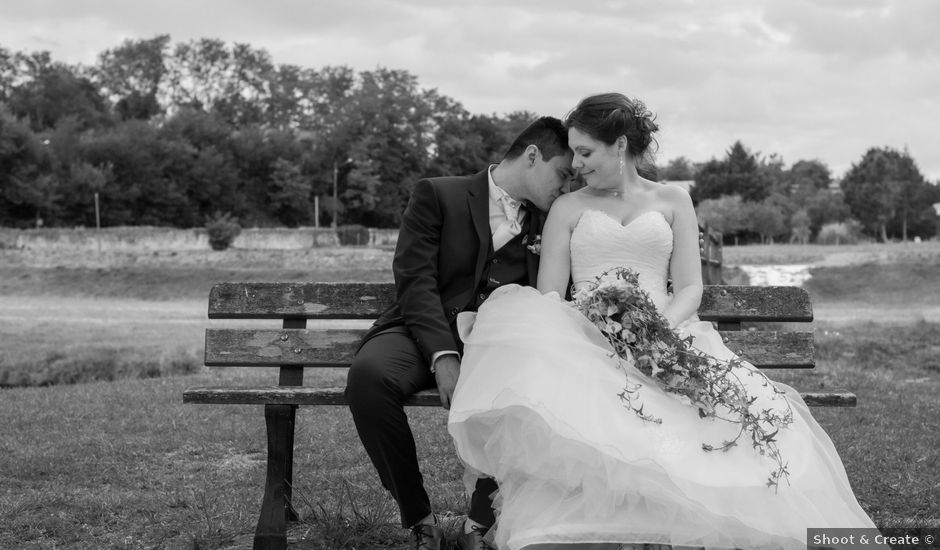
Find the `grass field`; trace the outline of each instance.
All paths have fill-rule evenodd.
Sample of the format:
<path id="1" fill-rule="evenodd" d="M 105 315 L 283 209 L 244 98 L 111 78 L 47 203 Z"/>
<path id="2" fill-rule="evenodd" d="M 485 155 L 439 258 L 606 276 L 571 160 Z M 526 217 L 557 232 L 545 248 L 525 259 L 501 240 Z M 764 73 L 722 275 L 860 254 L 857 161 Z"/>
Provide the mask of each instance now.
<path id="1" fill-rule="evenodd" d="M 44 359 L 61 353 L 60 366 L 67 357 L 86 357 L 72 362 L 76 369 L 100 355 L 132 358 L 117 367 L 117 381 L 0 389 L 0 548 L 248 549 L 264 484 L 264 428 L 260 407 L 181 405 L 181 392 L 188 385 L 213 384 L 221 374 L 199 366 L 205 320 L 205 296 L 215 280 L 389 280 L 390 251 L 357 252 L 317 259 L 294 253 L 68 258 L 56 269 L 50 259 L 0 251 L 0 375 L 46 368 L 54 376 L 55 360 Z M 940 525 L 940 435 L 936 428 L 936 395 L 940 391 L 940 323 L 917 321 L 916 313 L 940 306 L 940 255 L 934 242 L 928 252 L 903 245 L 852 249 L 852 256 L 837 257 L 847 251 L 805 249 L 804 247 L 751 247 L 727 248 L 725 258 L 735 263 L 800 263 L 813 254 L 813 278 L 807 284 L 819 312 L 831 312 L 832 318 L 818 317 L 819 366 L 816 373 L 785 378 L 799 388 L 847 386 L 860 396 L 858 409 L 814 409 L 816 417 L 833 439 L 861 504 L 880 526 Z M 292 549 L 404 547 L 404 534 L 397 526 L 397 509 L 381 489 L 355 433 L 347 410 L 338 406 L 299 410 L 294 496 L 303 520 L 291 528 Z M 466 509 L 461 473 L 445 430 L 446 415 L 441 409 L 414 409 L 411 411 L 424 472 L 436 508 L 453 516 Z M 307 374 L 308 384 L 335 385 L 343 382 L 344 374 L 333 370 Z M 272 374 L 249 369 L 233 376 L 272 381 Z M 147 362 L 156 369 L 148 375 L 119 370 Z M 915 312 L 915 316 L 889 318 L 884 311 Z M 850 321 L 836 312 L 849 310 L 861 318 Z"/>

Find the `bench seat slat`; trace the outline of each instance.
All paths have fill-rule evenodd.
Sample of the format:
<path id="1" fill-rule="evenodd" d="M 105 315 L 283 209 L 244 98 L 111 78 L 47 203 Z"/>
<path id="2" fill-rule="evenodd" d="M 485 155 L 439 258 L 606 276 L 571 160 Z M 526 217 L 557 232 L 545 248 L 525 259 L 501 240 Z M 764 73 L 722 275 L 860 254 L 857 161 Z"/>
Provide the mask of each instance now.
<path id="1" fill-rule="evenodd" d="M 324 367 L 339 367 L 348 366 L 366 329 L 206 329 L 205 364 L 209 366 L 267 366 L 300 365 Z M 721 331 L 720 335 L 730 349 L 746 360 L 761 368 L 813 368 L 815 364 L 815 350 L 812 332 L 750 331 Z"/>
<path id="2" fill-rule="evenodd" d="M 184 390 L 183 403 L 206 404 L 327 405 L 346 405 L 344 388 L 317 388 L 305 386 L 296 387 L 280 386 L 254 386 L 250 387 L 195 387 Z M 850 392 L 842 390 L 830 390 L 826 391 L 814 390 L 800 393 L 806 403 L 811 406 L 844 407 L 854 407 L 856 403 L 856 396 Z M 405 402 L 408 406 L 441 406 L 437 390 L 424 390 Z"/>
<path id="3" fill-rule="evenodd" d="M 396 299 L 394 283 L 220 283 L 213 287 L 210 294 L 208 314 L 209 319 L 274 319 L 294 317 L 312 319 L 374 319 Z M 699 312 L 700 319 L 709 321 L 808 322 L 813 320 L 811 301 L 805 290 L 795 287 L 762 287 L 711 285 L 705 287 Z"/>

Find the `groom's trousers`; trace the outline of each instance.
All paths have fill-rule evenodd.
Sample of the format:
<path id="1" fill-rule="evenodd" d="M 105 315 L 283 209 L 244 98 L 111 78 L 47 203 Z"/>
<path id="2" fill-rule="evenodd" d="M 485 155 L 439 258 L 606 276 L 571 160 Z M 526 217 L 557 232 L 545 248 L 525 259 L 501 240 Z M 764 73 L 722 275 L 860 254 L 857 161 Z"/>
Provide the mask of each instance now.
<path id="1" fill-rule="evenodd" d="M 364 342 L 351 364 L 347 381 L 346 396 L 359 436 L 384 486 L 396 500 L 400 509 L 402 525 L 409 528 L 432 512 L 419 467 L 415 442 L 403 405 L 410 396 L 419 391 L 436 387 L 435 378 L 410 335 L 404 327 L 392 327 L 376 334 Z M 481 477 L 471 498 L 469 517 L 482 525 L 492 525 L 495 520 L 490 497 L 497 488 L 496 481 Z"/>

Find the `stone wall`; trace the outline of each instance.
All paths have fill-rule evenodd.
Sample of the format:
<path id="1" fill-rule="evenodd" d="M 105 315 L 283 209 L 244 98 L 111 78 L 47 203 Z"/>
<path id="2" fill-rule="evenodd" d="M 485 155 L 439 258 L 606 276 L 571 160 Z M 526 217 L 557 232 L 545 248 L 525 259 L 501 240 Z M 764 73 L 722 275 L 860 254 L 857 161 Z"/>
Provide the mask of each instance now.
<path id="1" fill-rule="evenodd" d="M 179 251 L 210 250 L 206 229 L 180 229 L 144 226 L 103 228 L 99 231 L 86 228 L 62 229 L 57 228 L 21 229 L 0 228 L 0 248 L 48 251 L 63 249 L 114 252 L 173 250 Z M 323 247 L 338 247 L 339 243 L 336 233 L 330 228 L 251 228 L 243 230 L 233 243 L 233 248 L 249 250 L 293 250 Z M 366 246 L 377 247 L 393 247 L 397 241 L 398 229 L 369 229 L 370 241 Z"/>

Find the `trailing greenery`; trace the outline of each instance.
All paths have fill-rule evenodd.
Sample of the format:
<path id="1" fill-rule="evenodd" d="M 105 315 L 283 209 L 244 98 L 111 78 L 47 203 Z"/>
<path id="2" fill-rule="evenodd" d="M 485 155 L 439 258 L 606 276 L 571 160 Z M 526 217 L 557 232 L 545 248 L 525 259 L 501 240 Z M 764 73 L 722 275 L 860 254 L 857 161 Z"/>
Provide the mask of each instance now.
<path id="1" fill-rule="evenodd" d="M 630 368 L 635 368 L 664 391 L 684 397 L 690 406 L 698 410 L 699 417 L 716 419 L 738 425 L 738 434 L 722 442 L 702 443 L 702 449 L 708 452 L 719 450 L 724 451 L 738 445 L 742 438 L 759 454 L 773 459 L 776 465 L 768 477 L 767 485 L 778 490 L 780 480 L 789 477 L 786 461 L 777 448 L 775 437 L 780 429 L 789 426 L 794 418 L 787 399 L 780 397 L 785 393 L 773 385 L 763 372 L 745 367 L 739 358 L 722 362 L 694 348 L 691 336 L 682 337 L 659 312 L 647 293 L 640 286 L 637 273 L 627 268 L 621 267 L 604 272 L 596 280 L 573 296 L 575 306 L 600 332 L 610 344 L 625 376 L 625 385 L 618 395 L 625 407 L 644 420 L 656 423 L 663 421 L 652 412 L 644 410 L 644 383 Z M 760 396 L 751 394 L 742 377 L 758 379 L 749 385 L 769 388 L 759 404 L 754 405 Z"/>

